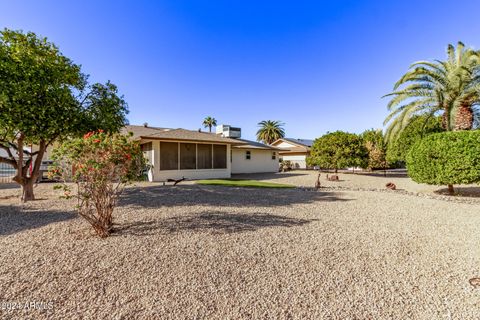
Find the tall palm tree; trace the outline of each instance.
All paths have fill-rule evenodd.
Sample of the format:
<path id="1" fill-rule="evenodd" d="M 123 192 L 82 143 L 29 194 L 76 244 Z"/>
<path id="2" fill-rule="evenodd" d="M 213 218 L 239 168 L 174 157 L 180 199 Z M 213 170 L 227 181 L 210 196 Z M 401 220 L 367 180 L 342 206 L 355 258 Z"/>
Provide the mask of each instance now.
<path id="1" fill-rule="evenodd" d="M 387 130 L 387 137 L 389 141 L 395 139 L 412 121 L 416 115 L 426 115 L 427 122 L 431 117 L 442 115 L 444 131 L 467 130 L 479 125 L 480 115 L 479 105 L 480 101 L 480 53 L 466 47 L 459 41 L 456 47 L 449 45 L 447 51 L 447 61 L 434 60 L 434 62 L 422 61 L 412 64 L 409 71 L 394 85 L 395 91 L 385 96 L 392 97 L 387 107 L 390 113 L 384 121 L 385 125 L 389 123 Z"/>
<path id="2" fill-rule="evenodd" d="M 279 121 L 265 120 L 267 121 L 262 121 L 257 125 L 261 128 L 256 132 L 257 140 L 269 145 L 278 139 L 285 137 L 285 132 L 283 128 L 284 124 Z"/>
<path id="3" fill-rule="evenodd" d="M 206 129 L 207 127 L 209 128 L 209 132 L 211 132 L 212 127 L 217 125 L 217 123 L 216 119 L 210 116 L 209 116 L 204 119 L 202 124 Z"/>

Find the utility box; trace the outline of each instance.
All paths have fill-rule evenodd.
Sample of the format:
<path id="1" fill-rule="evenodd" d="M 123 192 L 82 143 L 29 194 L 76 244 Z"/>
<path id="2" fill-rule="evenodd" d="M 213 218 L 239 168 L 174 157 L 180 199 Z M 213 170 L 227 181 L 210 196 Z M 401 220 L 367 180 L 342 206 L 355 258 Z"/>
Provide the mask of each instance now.
<path id="1" fill-rule="evenodd" d="M 230 138 L 241 138 L 241 128 L 235 127 L 233 127 L 229 125 L 220 125 L 216 127 L 216 132 L 217 134 L 221 134 L 223 137 Z"/>

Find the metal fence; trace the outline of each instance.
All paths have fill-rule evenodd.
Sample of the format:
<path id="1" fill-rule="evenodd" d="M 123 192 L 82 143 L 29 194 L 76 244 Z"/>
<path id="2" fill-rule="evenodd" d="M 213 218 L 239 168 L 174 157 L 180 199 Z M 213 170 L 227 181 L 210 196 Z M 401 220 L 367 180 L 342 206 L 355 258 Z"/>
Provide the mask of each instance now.
<path id="1" fill-rule="evenodd" d="M 0 163 L 0 183 L 11 183 L 13 182 L 12 179 L 15 174 L 15 170 L 11 165 L 3 163 Z"/>

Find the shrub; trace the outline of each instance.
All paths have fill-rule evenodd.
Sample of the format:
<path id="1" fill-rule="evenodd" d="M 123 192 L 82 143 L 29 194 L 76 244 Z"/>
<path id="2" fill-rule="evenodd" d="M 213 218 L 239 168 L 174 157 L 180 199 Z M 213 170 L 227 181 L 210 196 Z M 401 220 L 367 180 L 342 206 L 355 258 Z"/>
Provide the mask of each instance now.
<path id="1" fill-rule="evenodd" d="M 388 143 L 386 155 L 386 159 L 388 163 L 397 167 L 404 167 L 406 162 L 406 157 L 410 149 L 416 142 L 429 134 L 434 133 L 443 132 L 441 121 L 441 117 L 430 117 L 423 115 L 415 116 L 413 121 L 402 131 L 397 139 Z"/>
<path id="2" fill-rule="evenodd" d="M 113 218 L 113 212 L 119 197 L 127 183 L 138 179 L 141 175 L 145 165 L 145 160 L 137 142 L 130 140 L 128 136 L 118 134 L 112 135 L 100 131 L 87 133 L 83 138 L 72 139 L 65 142 L 53 152 L 55 163 L 50 172 L 51 176 L 60 177 L 65 182 L 59 187 L 64 190 L 64 198 L 77 198 L 77 208 L 79 215 L 86 219 L 92 226 L 97 234 L 102 237 L 106 237 L 112 232 Z M 77 187 L 73 192 L 70 184 L 64 183 L 71 180 Z"/>
<path id="3" fill-rule="evenodd" d="M 284 172 L 289 171 L 293 169 L 293 165 L 291 161 L 287 160 L 281 160 L 279 168 L 281 172 Z"/>
<path id="4" fill-rule="evenodd" d="M 407 155 L 407 167 L 409 175 L 415 182 L 437 185 L 448 185 L 450 193 L 453 193 L 453 184 L 467 184 L 480 182 L 480 131 L 455 131 L 432 134 L 416 142 L 412 147 Z"/>

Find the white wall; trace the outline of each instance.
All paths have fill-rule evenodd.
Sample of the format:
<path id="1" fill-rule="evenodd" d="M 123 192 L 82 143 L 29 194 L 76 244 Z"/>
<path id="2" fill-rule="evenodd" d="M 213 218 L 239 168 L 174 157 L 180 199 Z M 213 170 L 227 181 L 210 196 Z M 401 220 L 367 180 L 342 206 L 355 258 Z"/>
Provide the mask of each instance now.
<path id="1" fill-rule="evenodd" d="M 245 149 L 242 149 L 232 148 L 232 168 L 231 172 L 235 174 L 240 173 L 250 173 L 273 172 L 278 172 L 279 168 L 279 158 L 278 151 L 276 151 L 276 158 L 274 161 L 272 158 L 272 154 L 273 150 Z M 247 150 L 251 152 L 251 156 L 250 160 L 246 160 L 246 152 Z"/>
<path id="2" fill-rule="evenodd" d="M 152 143 L 153 153 L 152 151 L 153 164 L 153 168 L 149 174 L 149 181 L 165 181 L 168 179 L 180 179 L 184 177 L 189 180 L 205 179 L 220 178 L 231 178 L 231 167 L 230 154 L 231 146 L 227 145 L 227 169 L 200 169 L 178 170 L 159 170 L 160 166 L 160 158 L 161 154 L 160 141 L 155 141 L 155 139 Z M 168 141 L 171 142 L 179 142 L 196 143 L 195 141 Z"/>
<path id="3" fill-rule="evenodd" d="M 305 169 L 307 168 L 306 163 L 306 156 L 304 155 L 292 155 L 284 154 L 286 155 L 281 155 L 281 158 L 285 161 L 291 161 L 294 166 L 295 169 Z"/>

